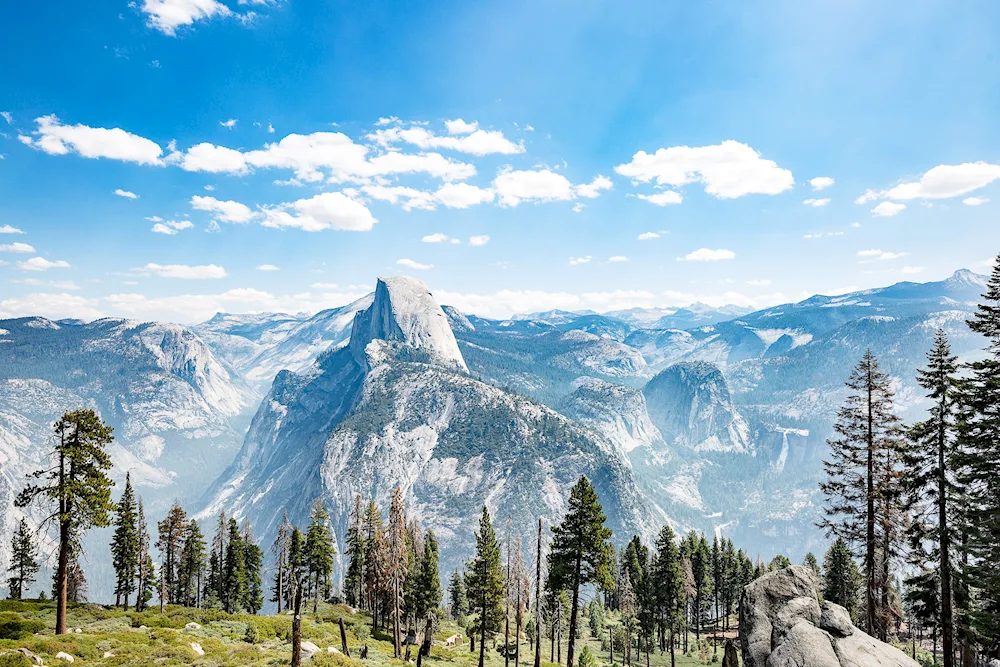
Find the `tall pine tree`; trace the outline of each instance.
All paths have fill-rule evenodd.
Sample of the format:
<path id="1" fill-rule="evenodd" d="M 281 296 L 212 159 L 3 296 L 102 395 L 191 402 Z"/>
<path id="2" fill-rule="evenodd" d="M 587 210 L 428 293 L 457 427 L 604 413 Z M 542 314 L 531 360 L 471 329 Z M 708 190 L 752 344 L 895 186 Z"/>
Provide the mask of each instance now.
<path id="1" fill-rule="evenodd" d="M 38 550 L 26 520 L 22 517 L 11 539 L 11 558 L 7 573 L 11 575 L 8 579 L 9 594 L 11 599 L 18 600 L 25 596 L 33 583 L 39 567 L 38 559 Z"/>
<path id="2" fill-rule="evenodd" d="M 310 523 L 306 535 L 306 556 L 309 575 L 312 579 L 314 596 L 313 605 L 313 614 L 318 611 L 318 602 L 322 592 L 328 589 L 336 551 L 332 533 L 329 523 L 329 514 L 321 499 L 316 499 L 312 506 Z"/>
<path id="3" fill-rule="evenodd" d="M 486 640 L 495 636 L 500 630 L 504 615 L 504 577 L 501 565 L 501 551 L 488 509 L 484 506 L 476 536 L 476 556 L 467 571 L 466 580 L 467 596 L 471 612 L 477 614 L 474 630 L 479 636 L 479 667 L 484 667 L 485 659 Z"/>
<path id="4" fill-rule="evenodd" d="M 170 509 L 164 519 L 157 524 L 158 532 L 158 538 L 156 546 L 161 556 L 161 566 L 160 571 L 161 587 L 166 593 L 166 604 L 174 604 L 179 602 L 179 596 L 178 575 L 180 563 L 180 558 L 188 523 L 186 513 L 179 503 L 175 502 Z"/>
<path id="5" fill-rule="evenodd" d="M 113 539 L 111 543 L 112 564 L 115 571 L 116 581 L 115 586 L 116 606 L 121 605 L 124 596 L 124 607 L 129 607 L 129 595 L 135 590 L 140 554 L 140 544 L 137 519 L 137 504 L 129 474 L 127 472 L 125 488 L 115 510 Z"/>

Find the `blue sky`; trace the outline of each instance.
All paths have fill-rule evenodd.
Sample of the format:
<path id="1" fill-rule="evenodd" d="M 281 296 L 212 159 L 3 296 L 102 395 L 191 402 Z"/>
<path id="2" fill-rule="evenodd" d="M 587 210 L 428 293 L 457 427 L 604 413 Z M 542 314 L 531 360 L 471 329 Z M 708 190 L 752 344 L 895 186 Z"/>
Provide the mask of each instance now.
<path id="1" fill-rule="evenodd" d="M 674 306 L 699 301 L 763 307 L 809 295 L 944 277 L 961 267 L 983 271 L 1000 246 L 995 214 L 1000 201 L 1000 46 L 997 3 L 639 2 L 357 3 L 296 0 L 98 0 L 88 3 L 7 3 L 0 26 L 0 155 L 0 316 L 96 317 L 106 315 L 194 322 L 218 311 L 310 311 L 344 303 L 369 290 L 376 276 L 403 273 L 423 278 L 444 303 L 493 317 L 550 308 L 606 310 L 634 306 Z"/>

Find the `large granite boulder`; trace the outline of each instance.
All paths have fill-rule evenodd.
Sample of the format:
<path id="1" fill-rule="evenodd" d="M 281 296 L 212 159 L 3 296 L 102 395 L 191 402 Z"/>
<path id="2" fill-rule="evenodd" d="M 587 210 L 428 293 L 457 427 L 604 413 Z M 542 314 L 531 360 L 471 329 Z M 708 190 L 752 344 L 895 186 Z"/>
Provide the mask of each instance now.
<path id="1" fill-rule="evenodd" d="M 855 627 L 845 609 L 830 602 L 820 602 L 817 577 L 809 567 L 793 566 L 763 576 L 745 587 L 742 596 L 740 620 L 740 630 L 744 667 L 920 667 L 917 663 L 895 648 L 871 637 Z"/>

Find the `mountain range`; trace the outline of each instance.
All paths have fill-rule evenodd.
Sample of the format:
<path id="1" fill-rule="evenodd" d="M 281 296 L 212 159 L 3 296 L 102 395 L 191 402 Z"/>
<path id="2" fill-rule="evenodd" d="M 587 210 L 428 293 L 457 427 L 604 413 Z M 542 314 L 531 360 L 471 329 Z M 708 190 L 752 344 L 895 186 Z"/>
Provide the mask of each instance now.
<path id="1" fill-rule="evenodd" d="M 912 421 L 925 405 L 914 379 L 938 327 L 947 330 L 956 354 L 969 359 L 983 344 L 964 324 L 986 286 L 984 276 L 961 270 L 944 281 L 895 285 L 838 296 L 820 296 L 755 312 L 732 308 L 638 309 L 608 313 L 549 311 L 494 321 L 440 305 L 421 281 L 403 277 L 380 279 L 375 292 L 353 303 L 314 314 L 220 314 L 195 327 L 105 319 L 89 323 L 28 318 L 0 322 L 0 526 L 7 534 L 21 515 L 12 502 L 25 474 L 43 463 L 51 424 L 64 409 L 93 406 L 115 430 L 114 458 L 118 477 L 129 471 L 153 519 L 175 498 L 205 518 L 221 509 L 248 517 L 267 540 L 286 509 L 292 521 L 303 522 L 315 497 L 327 501 L 341 543 L 354 493 L 386 503 L 395 485 L 403 486 L 411 510 L 441 537 L 443 567 L 456 566 L 467 553 L 476 513 L 483 503 L 518 529 L 529 532 L 537 517 L 558 521 L 568 486 L 582 473 L 595 480 L 616 536 L 649 538 L 661 523 L 726 534 L 761 557 L 781 552 L 795 559 L 823 547 L 824 538 L 814 526 L 822 505 L 817 486 L 835 411 L 845 396 L 843 382 L 866 348 L 873 350 L 893 379 L 900 415 Z M 107 579 L 99 557 L 87 564 L 93 589 L 101 590 Z M 107 535 L 97 530 L 87 543 L 90 553 L 106 548 Z M 0 544 L 0 564 L 6 560 L 6 544 Z"/>

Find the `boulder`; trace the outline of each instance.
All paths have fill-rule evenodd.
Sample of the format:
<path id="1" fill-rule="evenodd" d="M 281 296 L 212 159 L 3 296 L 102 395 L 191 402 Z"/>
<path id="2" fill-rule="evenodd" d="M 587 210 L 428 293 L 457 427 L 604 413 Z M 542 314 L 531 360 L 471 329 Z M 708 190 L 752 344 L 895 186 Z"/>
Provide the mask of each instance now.
<path id="1" fill-rule="evenodd" d="M 311 642 L 307 641 L 302 641 L 300 645 L 302 657 L 304 659 L 308 659 L 321 650 L 317 645 Z"/>
<path id="2" fill-rule="evenodd" d="M 115 656 L 115 654 L 111 651 L 104 651 L 102 658 L 107 659 Z"/>
<path id="3" fill-rule="evenodd" d="M 205 656 L 205 651 L 198 642 L 192 642 L 191 645 L 192 650 L 199 656 Z"/>
<path id="4" fill-rule="evenodd" d="M 817 577 L 809 567 L 793 566 L 763 576 L 745 587 L 742 595 L 740 617 L 740 634 L 744 667 L 909 667 L 920 666 L 896 648 L 872 638 L 854 626 L 845 608 L 829 602 L 820 602 Z"/>
<path id="5" fill-rule="evenodd" d="M 195 622 L 190 622 L 185 625 L 184 630 L 189 632 L 194 631 L 201 629 L 201 625 Z"/>
<path id="6" fill-rule="evenodd" d="M 41 657 L 33 653 L 26 648 L 20 648 L 16 651 L 21 653 L 31 661 L 40 666 L 43 665 L 43 661 Z"/>
<path id="7" fill-rule="evenodd" d="M 66 662 L 73 663 L 75 659 L 72 655 L 60 651 L 54 656 L 56 660 L 61 660 Z"/>

